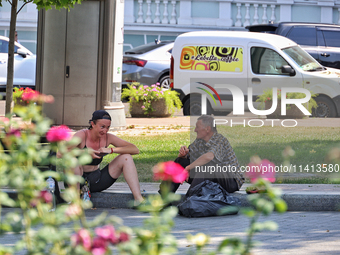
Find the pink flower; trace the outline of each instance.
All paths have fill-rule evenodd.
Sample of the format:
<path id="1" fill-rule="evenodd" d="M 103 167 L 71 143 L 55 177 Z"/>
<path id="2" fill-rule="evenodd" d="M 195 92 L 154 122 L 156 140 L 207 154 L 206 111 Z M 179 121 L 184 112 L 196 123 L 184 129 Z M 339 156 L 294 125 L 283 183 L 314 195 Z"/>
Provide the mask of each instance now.
<path id="1" fill-rule="evenodd" d="M 90 251 L 92 247 L 92 243 L 90 233 L 88 230 L 84 229 L 80 229 L 77 233 L 71 236 L 71 241 L 73 245 L 73 246 L 82 245 L 86 251 Z"/>
<path id="2" fill-rule="evenodd" d="M 172 161 L 167 161 L 169 162 L 163 162 L 156 165 L 153 169 L 154 175 L 154 179 L 157 180 L 170 180 L 173 182 L 177 183 L 181 183 L 186 180 L 188 176 L 188 172 L 179 164 Z"/>
<path id="3" fill-rule="evenodd" d="M 136 89 L 136 86 L 133 86 L 133 89 Z"/>
<path id="4" fill-rule="evenodd" d="M 119 242 L 125 242 L 130 240 L 130 236 L 125 232 L 121 232 L 119 236 Z"/>
<path id="5" fill-rule="evenodd" d="M 66 216 L 70 217 L 77 216 L 81 215 L 82 211 L 82 208 L 78 205 L 74 204 L 70 204 L 72 205 L 69 205 L 65 212 Z"/>
<path id="6" fill-rule="evenodd" d="M 148 88 L 150 86 L 144 85 L 144 87 L 143 85 L 144 89 Z"/>
<path id="7" fill-rule="evenodd" d="M 155 84 L 158 86 L 160 86 L 160 83 L 158 82 Z"/>
<path id="8" fill-rule="evenodd" d="M 53 198 L 51 193 L 46 190 L 42 190 L 44 191 L 41 191 L 38 198 L 42 199 L 45 203 L 48 203 L 52 202 Z"/>
<path id="9" fill-rule="evenodd" d="M 93 245 L 92 246 L 91 251 L 93 255 L 104 255 L 107 250 L 107 241 L 100 237 L 96 237 L 93 241 Z"/>
<path id="10" fill-rule="evenodd" d="M 160 94 L 156 94 L 157 98 L 159 95 Z"/>
<path id="11" fill-rule="evenodd" d="M 155 88 L 157 86 L 154 84 L 150 86 L 153 88 Z"/>
<path id="12" fill-rule="evenodd" d="M 9 124 L 10 120 L 6 117 L 0 117 L 0 122 L 1 122 L 6 125 Z"/>
<path id="13" fill-rule="evenodd" d="M 19 129 L 15 129 L 11 128 L 7 134 L 6 135 L 6 136 L 10 136 L 13 135 L 17 137 L 20 137 L 21 135 L 21 133 Z"/>
<path id="14" fill-rule="evenodd" d="M 252 183 L 257 181 L 256 180 L 259 178 L 261 178 L 270 182 L 275 182 L 275 164 L 266 159 L 263 160 L 257 163 L 252 162 L 248 164 L 248 170 L 245 175 L 249 178 Z"/>
<path id="15" fill-rule="evenodd" d="M 158 89 L 154 88 L 151 90 L 157 92 L 157 90 Z"/>
<path id="16" fill-rule="evenodd" d="M 61 126 L 55 126 L 49 129 L 50 130 L 46 133 L 46 137 L 49 142 L 53 142 L 66 141 L 70 140 L 72 135 L 71 132 L 71 131 L 68 127 L 64 125 L 59 125 Z"/>
<path id="17" fill-rule="evenodd" d="M 37 91 L 31 89 L 27 91 L 25 91 L 22 95 L 22 97 L 21 97 L 23 101 L 38 101 L 39 99 L 40 93 Z"/>
<path id="18" fill-rule="evenodd" d="M 160 92 L 163 96 L 163 91 L 161 91 Z"/>
<path id="19" fill-rule="evenodd" d="M 144 104 L 143 106 L 141 106 L 142 109 L 146 109 L 145 108 Z"/>
<path id="20" fill-rule="evenodd" d="M 97 228 L 96 227 L 95 232 L 99 238 L 100 236 L 103 240 L 111 242 L 113 244 L 118 242 L 118 239 L 116 235 L 114 227 L 110 225 L 107 225 L 100 228 Z"/>

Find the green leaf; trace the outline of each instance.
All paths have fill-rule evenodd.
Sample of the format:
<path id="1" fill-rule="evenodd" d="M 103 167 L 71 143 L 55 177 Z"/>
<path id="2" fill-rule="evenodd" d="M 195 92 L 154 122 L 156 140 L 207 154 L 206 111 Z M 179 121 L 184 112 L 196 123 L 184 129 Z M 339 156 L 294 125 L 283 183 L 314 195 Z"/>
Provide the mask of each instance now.
<path id="1" fill-rule="evenodd" d="M 15 201 L 10 198 L 7 193 L 4 192 L 0 192 L 0 201 L 1 205 L 9 206 L 10 207 L 14 207 L 16 205 Z"/>
<path id="2" fill-rule="evenodd" d="M 256 213 L 256 211 L 250 208 L 241 208 L 240 210 L 242 214 L 243 214 L 250 218 L 254 217 Z"/>
<path id="3" fill-rule="evenodd" d="M 78 159 L 80 165 L 85 165 L 91 162 L 92 161 L 92 157 L 88 154 L 82 154 Z"/>
<path id="4" fill-rule="evenodd" d="M 287 206 L 286 202 L 282 199 L 279 199 L 274 202 L 276 211 L 280 212 L 278 213 L 283 213 L 287 211 Z"/>
<path id="5" fill-rule="evenodd" d="M 262 223 L 263 225 L 263 229 L 271 231 L 274 231 L 278 229 L 278 227 L 277 223 L 276 223 L 272 221 L 267 221 Z"/>
<path id="6" fill-rule="evenodd" d="M 240 209 L 236 206 L 228 206 L 224 207 L 219 210 L 218 209 L 217 215 L 226 215 L 237 214 L 239 210 Z"/>

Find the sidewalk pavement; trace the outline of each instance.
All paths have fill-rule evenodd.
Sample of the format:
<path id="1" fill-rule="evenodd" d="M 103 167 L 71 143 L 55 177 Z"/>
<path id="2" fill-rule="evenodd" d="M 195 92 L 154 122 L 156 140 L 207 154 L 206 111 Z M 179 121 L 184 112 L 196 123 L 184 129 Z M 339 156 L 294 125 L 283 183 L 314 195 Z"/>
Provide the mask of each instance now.
<path id="1" fill-rule="evenodd" d="M 259 221 L 273 221 L 277 223 L 278 227 L 277 231 L 267 231 L 254 234 L 254 240 L 261 243 L 256 247 L 252 251 L 251 255 L 318 255 L 322 254 L 335 255 L 340 253 L 340 231 L 339 229 L 340 221 L 338 212 L 287 212 L 283 214 L 274 213 L 266 217 L 260 217 Z M 176 238 L 179 251 L 176 253 L 180 255 L 187 254 L 194 254 L 189 252 L 193 249 L 193 244 L 188 242 L 185 237 L 189 234 L 194 235 L 201 232 L 210 236 L 210 240 L 209 245 L 203 254 L 208 254 L 208 251 L 216 250 L 221 241 L 227 238 L 236 237 L 245 239 L 245 232 L 249 225 L 249 219 L 241 214 L 236 215 L 196 218 L 187 218 L 180 216 L 174 217 L 174 225 L 171 232 Z M 115 216 L 123 219 L 123 225 L 134 228 L 143 226 L 143 222 L 151 216 L 148 214 L 130 209 L 94 209 L 86 211 L 86 218 L 92 221 L 97 216 L 103 212 L 107 212 L 108 216 Z M 18 235 L 7 234 L 0 237 L 0 243 L 5 246 L 13 246 L 19 239 Z M 3 216 L 14 209 L 2 208 Z M 15 255 L 23 255 L 27 253 L 21 252 Z"/>

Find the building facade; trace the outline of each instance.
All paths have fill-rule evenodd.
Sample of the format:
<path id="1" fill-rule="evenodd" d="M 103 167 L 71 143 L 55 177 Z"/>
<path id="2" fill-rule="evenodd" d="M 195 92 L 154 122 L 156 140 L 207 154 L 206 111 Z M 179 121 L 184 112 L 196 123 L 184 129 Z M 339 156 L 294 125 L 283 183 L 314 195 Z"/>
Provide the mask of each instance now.
<path id="1" fill-rule="evenodd" d="M 251 25 L 272 22 L 290 21 L 340 24 L 340 0 L 238 0 L 236 1 L 230 0 L 139 0 L 120 0 L 125 1 L 124 16 L 124 50 L 130 49 L 139 45 L 154 41 L 155 39 L 164 40 L 174 40 L 179 34 L 190 31 L 207 30 L 244 30 L 246 26 Z M 18 15 L 17 26 L 18 36 L 20 43 L 35 53 L 36 52 L 37 20 L 37 10 L 35 5 L 31 3 L 24 6 Z M 0 35 L 8 36 L 10 13 L 10 4 L 7 2 L 3 2 L 3 7 L 0 8 Z"/>

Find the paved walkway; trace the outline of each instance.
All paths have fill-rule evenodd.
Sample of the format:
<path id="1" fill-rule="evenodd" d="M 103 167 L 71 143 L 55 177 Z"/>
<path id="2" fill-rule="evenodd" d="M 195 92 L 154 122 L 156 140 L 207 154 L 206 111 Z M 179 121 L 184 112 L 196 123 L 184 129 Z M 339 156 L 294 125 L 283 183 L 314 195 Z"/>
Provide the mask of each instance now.
<path id="1" fill-rule="evenodd" d="M 338 212 L 287 212 L 283 214 L 275 213 L 267 217 L 261 217 L 259 221 L 275 221 L 278 225 L 277 231 L 267 231 L 260 233 L 256 233 L 254 239 L 261 244 L 252 250 L 252 255 L 318 255 L 322 254 L 333 255 L 340 254 L 340 218 Z M 188 254 L 193 247 L 192 244 L 187 241 L 186 237 L 189 233 L 193 235 L 202 232 L 210 236 L 210 244 L 207 248 L 205 254 L 209 251 L 215 250 L 222 240 L 229 237 L 234 237 L 245 238 L 245 232 L 249 225 L 249 219 L 239 213 L 238 215 L 201 218 L 188 218 L 177 216 L 174 220 L 175 223 L 171 233 L 176 237 L 179 250 L 177 254 L 181 255 Z M 86 211 L 86 216 L 88 220 L 92 220 L 97 216 L 104 211 L 108 212 L 108 216 L 116 216 L 122 218 L 124 226 L 135 227 L 143 227 L 143 221 L 151 217 L 147 214 L 130 209 L 94 209 Z M 0 237 L 0 244 L 7 246 L 11 246 L 18 240 L 18 236 L 9 234 Z M 6 208 L 2 210 L 3 214 L 12 211 Z M 17 255 L 22 255 L 26 253 L 22 252 Z"/>

